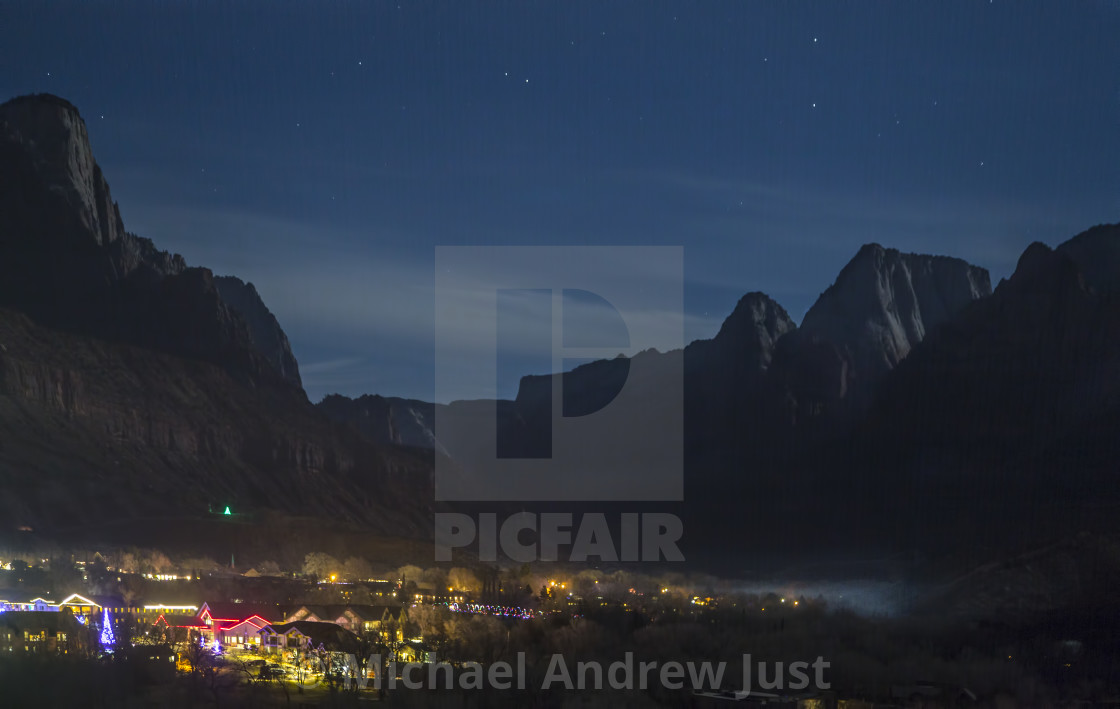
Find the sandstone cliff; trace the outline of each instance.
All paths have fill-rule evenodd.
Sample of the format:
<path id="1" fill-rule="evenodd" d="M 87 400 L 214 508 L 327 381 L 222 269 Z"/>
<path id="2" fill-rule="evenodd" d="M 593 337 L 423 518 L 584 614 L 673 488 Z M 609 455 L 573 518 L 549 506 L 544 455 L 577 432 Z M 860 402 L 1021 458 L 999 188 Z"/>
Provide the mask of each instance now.
<path id="1" fill-rule="evenodd" d="M 104 175 L 94 159 L 85 125 L 75 107 L 58 97 L 42 95 L 14 99 L 0 106 L 0 479 L 4 492 L 0 515 L 6 524 L 50 528 L 131 518 L 204 515 L 212 504 L 230 504 L 245 512 L 272 510 L 364 525 L 382 531 L 426 534 L 425 514 L 431 499 L 430 458 L 390 447 L 380 447 L 329 421 L 307 401 L 286 335 L 252 286 L 232 277 L 217 278 L 206 268 L 189 267 L 180 256 L 159 251 L 152 242 L 127 232 Z"/>

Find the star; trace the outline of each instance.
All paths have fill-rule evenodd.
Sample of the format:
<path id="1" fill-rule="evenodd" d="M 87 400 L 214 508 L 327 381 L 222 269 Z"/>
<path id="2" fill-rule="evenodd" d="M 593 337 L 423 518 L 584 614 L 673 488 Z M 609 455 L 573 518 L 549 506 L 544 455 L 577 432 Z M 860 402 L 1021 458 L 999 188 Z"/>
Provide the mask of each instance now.
<path id="1" fill-rule="evenodd" d="M 818 38 L 816 37 L 814 37 L 812 41 L 814 42 L 812 43 L 818 43 Z"/>
<path id="2" fill-rule="evenodd" d="M 816 108 L 817 106 L 816 102 L 812 103 L 812 108 Z"/>

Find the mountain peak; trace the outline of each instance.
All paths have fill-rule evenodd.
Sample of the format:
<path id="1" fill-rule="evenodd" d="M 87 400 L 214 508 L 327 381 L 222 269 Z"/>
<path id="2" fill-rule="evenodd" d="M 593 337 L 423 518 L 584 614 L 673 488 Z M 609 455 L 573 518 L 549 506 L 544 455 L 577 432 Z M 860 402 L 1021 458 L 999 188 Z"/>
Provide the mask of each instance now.
<path id="1" fill-rule="evenodd" d="M 782 306 L 763 292 L 753 291 L 742 296 L 732 312 L 724 321 L 715 339 L 720 340 L 734 337 L 745 330 L 757 331 L 761 328 L 773 335 L 774 339 L 795 327 L 788 314 Z"/>
<path id="2" fill-rule="evenodd" d="M 98 245 L 105 246 L 118 240 L 124 232 L 123 223 L 116 203 L 112 201 L 108 186 L 93 156 L 85 123 L 74 104 L 51 94 L 35 94 L 11 99 L 0 106 L 0 136 L 14 144 L 22 145 L 33 163 L 31 170 L 49 188 L 60 194 L 81 225 Z"/>
<path id="3" fill-rule="evenodd" d="M 263 358 L 281 377 L 298 388 L 301 380 L 286 337 L 252 286 L 235 279 L 214 279 L 208 269 L 189 268 L 182 257 L 158 250 L 152 241 L 127 232 L 106 180 L 93 155 L 84 121 L 72 103 L 51 94 L 21 96 L 0 104 L 0 304 L 12 306 L 52 326 L 218 363 L 239 375 L 263 372 L 258 359 Z"/>
<path id="4" fill-rule="evenodd" d="M 71 112 L 78 116 L 79 112 L 77 107 L 69 101 L 56 95 L 48 93 L 35 93 L 14 97 L 0 105 L 0 111 L 11 105 L 31 104 L 34 105 L 52 105 Z"/>
<path id="5" fill-rule="evenodd" d="M 868 377 L 875 377 L 892 368 L 926 335 L 970 302 L 992 293 L 987 270 L 953 257 L 906 253 L 871 242 L 863 246 L 841 271 L 834 284 L 827 289 L 805 315 L 801 329 L 806 333 L 832 342 L 848 353 L 855 370 Z"/>
<path id="6" fill-rule="evenodd" d="M 876 242 L 868 242 L 861 246 L 853 260 L 860 258 L 861 255 L 869 255 L 867 254 L 878 256 L 885 255 L 887 252 L 892 251 L 897 252 L 897 249 L 891 249 L 883 246 Z"/>
<path id="7" fill-rule="evenodd" d="M 1093 227 L 1061 244 L 1054 250 L 1069 257 L 1078 267 L 1084 275 L 1087 283 L 1098 291 L 1112 290 L 1120 287 L 1120 224 L 1105 224 Z"/>

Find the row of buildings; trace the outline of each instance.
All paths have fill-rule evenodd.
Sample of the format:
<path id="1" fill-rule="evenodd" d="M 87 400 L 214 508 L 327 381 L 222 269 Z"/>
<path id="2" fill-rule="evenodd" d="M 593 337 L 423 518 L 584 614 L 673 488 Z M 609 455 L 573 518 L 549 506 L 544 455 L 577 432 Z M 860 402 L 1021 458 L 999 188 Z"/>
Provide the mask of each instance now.
<path id="1" fill-rule="evenodd" d="M 0 598 L 0 652 L 29 652 L 66 653 L 89 649 L 92 628 L 100 630 L 106 621 L 118 629 L 125 623 L 131 624 L 129 631 L 135 636 L 152 636 L 193 640 L 223 651 L 231 650 L 273 654 L 295 651 L 359 652 L 363 643 L 390 646 L 401 661 L 434 660 L 434 656 L 416 640 L 407 639 L 408 609 L 400 604 L 372 605 L 301 605 L 289 607 L 235 603 L 204 603 L 200 605 L 130 604 L 117 597 L 71 595 L 57 602 L 41 597 L 30 598 L 18 597 Z"/>
<path id="2" fill-rule="evenodd" d="M 404 643 L 408 621 L 408 609 L 400 605 L 300 605 L 286 608 L 280 606 L 206 602 L 192 614 L 165 613 L 156 617 L 151 624 L 157 628 L 187 631 L 223 650 L 254 650 L 265 652 L 296 648 L 316 648 L 322 645 L 328 648 L 349 651 L 357 646 L 359 638 L 390 644 Z"/>

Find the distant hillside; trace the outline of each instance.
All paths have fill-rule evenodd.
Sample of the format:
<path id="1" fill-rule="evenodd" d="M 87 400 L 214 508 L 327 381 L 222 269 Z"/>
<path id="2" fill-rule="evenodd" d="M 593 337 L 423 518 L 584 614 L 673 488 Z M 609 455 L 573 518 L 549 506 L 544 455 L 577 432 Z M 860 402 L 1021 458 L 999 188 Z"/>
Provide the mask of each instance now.
<path id="1" fill-rule="evenodd" d="M 1115 530 L 1120 509 L 1115 479 L 1120 447 L 1120 226 L 1099 226 L 1053 248 L 1035 243 L 1024 252 L 1013 275 L 992 291 L 987 271 L 946 255 L 906 254 L 871 243 L 860 249 L 797 326 L 778 302 L 756 291 L 742 297 L 715 337 L 676 351 L 590 362 L 562 375 L 525 376 L 514 401 L 441 404 L 390 398 L 329 396 L 315 406 L 307 401 L 285 332 L 250 283 L 194 266 L 126 230 L 76 108 L 55 96 L 16 98 L 0 106 L 0 486 L 0 520 L 11 527 L 58 528 L 109 520 L 200 514 L 216 503 L 351 523 L 376 531 L 424 537 L 431 533 L 433 455 L 448 455 L 468 485 L 474 458 L 495 452 L 488 441 L 446 439 L 434 425 L 437 411 L 460 417 L 496 414 L 500 455 L 531 456 L 550 438 L 552 377 L 562 376 L 563 408 L 570 416 L 599 409 L 628 381 L 642 422 L 672 415 L 660 397 L 669 371 L 684 371 L 685 502 L 667 507 L 685 517 L 687 558 L 729 564 L 840 549 L 957 551 L 977 548 L 996 556 L 1082 531 Z"/>
<path id="2" fill-rule="evenodd" d="M 682 351 L 636 355 L 664 366 L 683 366 L 685 388 L 686 503 L 681 507 L 695 550 L 723 560 L 721 550 L 735 538 L 745 554 L 814 553 L 833 546 L 943 551 L 977 545 L 995 554 L 1085 530 L 1113 530 L 1117 525 L 1116 463 L 1120 452 L 1120 227 L 1101 225 L 1053 249 L 1037 243 L 1026 250 L 1013 276 L 992 291 L 987 271 L 956 258 L 902 253 L 872 243 L 862 247 L 797 327 L 779 305 L 763 293 L 746 294 L 713 339 L 693 342 Z M 408 440 L 411 445 L 436 446 L 469 468 L 471 451 L 452 448 L 431 425 L 432 404 L 364 397 L 354 401 L 335 396 L 319 404 L 333 419 L 353 424 L 376 440 Z M 548 432 L 551 376 L 524 377 L 516 400 L 499 405 L 499 423 L 528 449 Z M 629 362 L 624 358 L 589 363 L 561 376 L 565 411 L 593 410 L 607 402 L 628 378 Z M 634 383 L 651 411 L 659 405 L 657 377 Z"/>
<path id="3" fill-rule="evenodd" d="M 0 520 L 9 525 L 48 529 L 108 519 L 206 513 L 209 506 L 230 504 L 243 511 L 267 509 L 348 521 L 395 533 L 429 534 L 430 462 L 427 456 L 375 445 L 324 417 L 307 401 L 286 336 L 253 287 L 231 277 L 215 278 L 208 269 L 188 266 L 180 256 L 160 251 L 149 240 L 129 233 L 90 146 L 85 125 L 75 107 L 58 97 L 42 95 L 16 98 L 0 106 L 0 482 Z"/>

